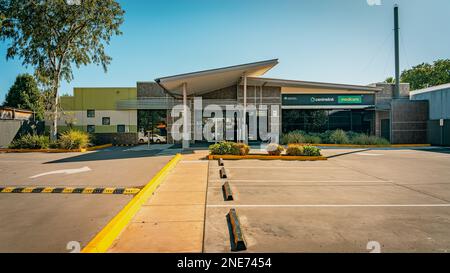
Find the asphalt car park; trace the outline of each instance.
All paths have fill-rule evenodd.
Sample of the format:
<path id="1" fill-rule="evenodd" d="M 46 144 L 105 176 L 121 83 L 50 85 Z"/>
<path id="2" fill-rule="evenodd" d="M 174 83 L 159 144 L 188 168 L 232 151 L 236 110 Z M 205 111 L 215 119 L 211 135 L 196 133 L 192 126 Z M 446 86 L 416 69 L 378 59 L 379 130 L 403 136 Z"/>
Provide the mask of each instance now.
<path id="1" fill-rule="evenodd" d="M 204 247 L 205 252 L 231 252 L 230 243 L 231 237 L 226 215 L 232 207 L 236 209 L 247 246 L 247 252 L 359 252 L 366 253 L 371 251 L 392 252 L 449 252 L 450 245 L 450 150 L 441 148 L 429 148 L 425 149 L 327 149 L 322 152 L 329 157 L 328 161 L 305 162 L 287 161 L 225 161 L 225 166 L 235 201 L 224 201 L 222 186 L 225 180 L 219 178 L 219 165 L 211 161 L 209 170 L 207 204 Z"/>
<path id="2" fill-rule="evenodd" d="M 133 195 L 102 195 L 66 194 L 24 194 L 5 193 L 0 195 L 0 252 L 69 252 L 66 245 L 70 242 L 79 242 L 82 249 L 131 199 Z M 173 156 L 166 150 L 164 155 L 159 155 L 164 149 L 131 149 L 127 147 L 113 147 L 107 149 L 85 153 L 48 154 L 44 153 L 10 154 L 0 153 L 0 187 L 82 187 L 104 188 L 108 187 L 123 188 L 142 188 Z"/>

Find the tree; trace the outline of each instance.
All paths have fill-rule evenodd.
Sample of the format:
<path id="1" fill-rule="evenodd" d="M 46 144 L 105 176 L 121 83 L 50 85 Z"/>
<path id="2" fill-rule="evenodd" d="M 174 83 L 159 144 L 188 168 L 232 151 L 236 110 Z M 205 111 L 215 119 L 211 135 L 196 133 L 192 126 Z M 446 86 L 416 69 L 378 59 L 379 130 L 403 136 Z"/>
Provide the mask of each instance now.
<path id="1" fill-rule="evenodd" d="M 383 82 L 391 84 L 395 84 L 395 78 L 391 77 L 389 77 Z"/>
<path id="2" fill-rule="evenodd" d="M 3 14 L 0 31 L 0 40 L 11 42 L 7 50 L 7 59 L 18 57 L 22 59 L 24 67 L 29 65 L 35 68 L 35 75 L 46 88 L 45 96 L 47 109 L 51 113 L 51 135 L 54 140 L 57 135 L 58 104 L 58 92 L 61 80 L 69 82 L 73 79 L 72 67 L 74 64 L 78 68 L 93 63 L 102 66 L 105 72 L 112 59 L 105 52 L 105 46 L 109 44 L 112 36 L 122 34 L 119 28 L 123 22 L 124 12 L 119 3 L 113 0 L 84 0 L 80 1 L 52 0 L 0 0 L 0 14 Z"/>
<path id="3" fill-rule="evenodd" d="M 36 82 L 32 75 L 27 74 L 23 74 L 17 76 L 15 81 L 7 93 L 5 101 L 3 105 L 5 106 L 17 108 L 21 109 L 32 110 L 35 114 L 35 118 L 38 120 L 42 120 L 44 116 L 44 107 L 41 95 Z"/>
<path id="4" fill-rule="evenodd" d="M 411 69 L 403 71 L 401 77 L 401 81 L 404 82 L 410 83 L 411 87 L 411 90 L 415 90 L 429 87 L 443 84 L 450 83 L 450 59 L 442 59 L 434 62 L 433 64 L 423 63 L 416 66 Z"/>

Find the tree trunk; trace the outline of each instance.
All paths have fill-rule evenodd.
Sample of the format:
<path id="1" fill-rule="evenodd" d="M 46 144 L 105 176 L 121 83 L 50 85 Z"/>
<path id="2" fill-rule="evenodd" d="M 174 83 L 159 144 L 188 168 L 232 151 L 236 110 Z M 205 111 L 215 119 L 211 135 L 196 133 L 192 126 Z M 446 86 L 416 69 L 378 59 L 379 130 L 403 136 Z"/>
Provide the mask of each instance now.
<path id="1" fill-rule="evenodd" d="M 50 137 L 52 141 L 56 141 L 57 140 L 58 128 L 57 129 L 58 121 L 58 106 L 59 102 L 58 100 L 59 78 L 58 76 L 56 80 L 55 78 L 53 89 L 54 89 L 54 103 L 53 108 L 52 123 Z"/>

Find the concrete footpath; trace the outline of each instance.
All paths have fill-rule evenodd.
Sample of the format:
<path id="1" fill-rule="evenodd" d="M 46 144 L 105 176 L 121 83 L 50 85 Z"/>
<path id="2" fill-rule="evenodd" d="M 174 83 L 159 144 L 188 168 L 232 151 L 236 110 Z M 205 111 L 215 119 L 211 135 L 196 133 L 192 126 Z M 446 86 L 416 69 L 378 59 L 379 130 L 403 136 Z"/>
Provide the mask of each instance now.
<path id="1" fill-rule="evenodd" d="M 191 155 L 183 155 L 182 159 L 170 173 L 151 199 L 145 204 L 127 227 L 116 240 L 108 252 L 115 253 L 201 253 L 203 249 L 203 237 L 205 217 L 205 209 L 208 173 L 208 162 L 205 158 L 206 153 L 196 153 Z"/>

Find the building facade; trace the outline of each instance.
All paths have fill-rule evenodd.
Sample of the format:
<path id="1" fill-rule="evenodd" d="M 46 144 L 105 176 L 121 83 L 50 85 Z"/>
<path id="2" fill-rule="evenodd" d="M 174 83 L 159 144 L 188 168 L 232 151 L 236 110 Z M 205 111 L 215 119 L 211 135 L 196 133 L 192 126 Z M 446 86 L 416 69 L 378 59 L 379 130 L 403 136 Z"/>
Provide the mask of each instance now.
<path id="1" fill-rule="evenodd" d="M 223 107 L 234 105 L 242 105 L 246 114 L 240 126 L 236 118 L 228 117 L 224 113 L 221 118 L 215 118 L 216 122 L 223 124 L 221 132 L 216 132 L 216 136 L 234 135 L 234 140 L 253 141 L 264 140 L 258 131 L 249 131 L 249 121 L 267 118 L 267 128 L 280 127 L 280 134 L 295 130 L 318 132 L 340 129 L 384 137 L 394 143 L 426 143 L 427 115 L 428 107 L 426 102 L 410 102 L 409 97 L 409 84 L 401 85 L 401 95 L 395 97 L 393 85 L 384 83 L 365 86 L 276 79 L 261 77 L 278 63 L 278 59 L 191 73 L 156 79 L 154 82 L 138 82 L 136 88 L 75 88 L 73 97 L 61 97 L 63 114 L 59 124 L 62 130 L 72 127 L 93 133 L 99 138 L 122 144 L 135 144 L 146 141 L 176 143 L 170 129 L 180 117 L 172 118 L 171 111 L 177 105 L 181 105 L 183 114 L 185 110 L 190 112 L 183 121 L 182 129 L 190 127 L 190 138 L 182 146 L 187 147 L 196 141 L 208 141 L 194 136 L 210 118 L 203 118 L 204 111 L 211 105 Z M 195 104 L 195 98 L 202 98 L 200 109 Z M 74 118 L 75 123 L 70 123 L 70 113 Z M 253 106 L 256 112 L 249 111 Z"/>
<path id="2" fill-rule="evenodd" d="M 411 101 L 425 101 L 429 103 L 428 124 L 428 137 L 429 143 L 435 145 L 450 146 L 450 84 L 446 84 L 411 92 Z"/>

